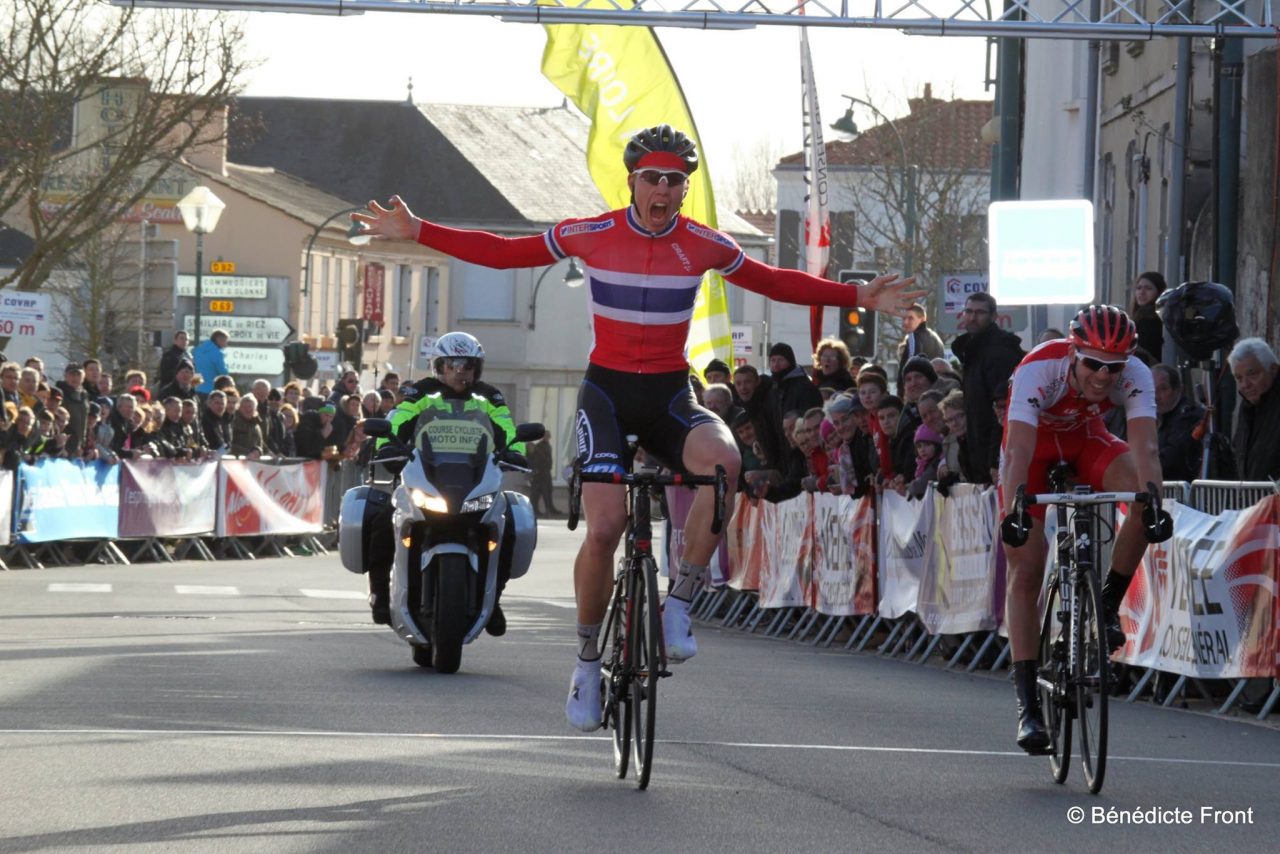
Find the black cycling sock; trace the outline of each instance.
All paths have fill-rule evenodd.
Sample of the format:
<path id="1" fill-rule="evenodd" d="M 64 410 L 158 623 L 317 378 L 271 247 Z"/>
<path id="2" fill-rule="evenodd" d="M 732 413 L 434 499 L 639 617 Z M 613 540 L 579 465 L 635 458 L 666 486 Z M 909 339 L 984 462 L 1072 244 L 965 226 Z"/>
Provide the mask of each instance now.
<path id="1" fill-rule="evenodd" d="M 1101 592 L 1104 604 L 1110 612 L 1114 612 L 1118 610 L 1132 579 L 1132 575 L 1124 575 L 1118 572 L 1113 568 L 1109 572 L 1103 584 Z"/>

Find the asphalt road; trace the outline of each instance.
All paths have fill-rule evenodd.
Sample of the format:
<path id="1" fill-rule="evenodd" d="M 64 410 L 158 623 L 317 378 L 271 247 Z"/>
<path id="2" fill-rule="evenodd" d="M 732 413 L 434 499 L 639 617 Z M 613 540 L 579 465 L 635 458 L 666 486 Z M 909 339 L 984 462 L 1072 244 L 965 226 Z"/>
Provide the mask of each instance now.
<path id="1" fill-rule="evenodd" d="M 1270 728 L 1139 705 L 1112 704 L 1112 761 L 1102 795 L 1087 794 L 1077 763 L 1065 787 L 1049 780 L 1047 760 L 1024 757 L 1013 745 L 1013 702 L 1008 682 L 699 627 L 700 655 L 661 684 L 655 768 L 647 793 L 613 777 L 608 737 L 569 730 L 561 710 L 575 651 L 570 568 L 578 535 L 547 523 L 530 576 L 512 583 L 505 601 L 511 629 L 502 640 L 483 636 L 465 650 L 461 672 L 447 677 L 417 667 L 390 630 L 369 623 L 362 578 L 342 571 L 336 556 L 280 560 L 10 571 L 0 582 L 0 851 L 104 850 L 181 851 L 582 851 L 957 851 L 1087 850 L 1103 845 L 1132 851 L 1273 850 L 1280 832 L 1280 732 Z"/>

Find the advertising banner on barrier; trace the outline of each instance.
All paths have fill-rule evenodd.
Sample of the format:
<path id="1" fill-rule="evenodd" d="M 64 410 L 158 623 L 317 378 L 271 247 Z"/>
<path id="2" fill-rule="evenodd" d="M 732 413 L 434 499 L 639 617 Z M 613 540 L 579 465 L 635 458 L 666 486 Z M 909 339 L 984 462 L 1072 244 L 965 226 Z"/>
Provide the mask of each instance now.
<path id="1" fill-rule="evenodd" d="M 248 536 L 272 534 L 321 533 L 323 522 L 323 499 L 327 465 L 319 460 L 278 464 L 245 460 L 223 460 L 219 464 L 220 501 L 217 509 L 216 536 Z"/>
<path id="2" fill-rule="evenodd" d="M 863 525 L 874 531 L 869 498 L 855 500 L 850 497 L 819 493 L 813 496 L 813 583 L 811 587 L 811 606 L 822 614 L 840 616 L 870 613 L 874 607 L 873 589 L 875 570 L 873 543 L 868 531 L 860 530 Z"/>
<path id="3" fill-rule="evenodd" d="M 886 490 L 881 497 L 879 535 L 880 575 L 880 592 L 879 615 L 888 618 L 896 618 L 917 610 L 921 580 L 924 576 L 929 562 L 935 559 L 933 531 L 936 518 L 934 494 L 931 486 L 921 502 L 910 501 L 891 490 Z"/>
<path id="4" fill-rule="evenodd" d="M 804 606 L 809 601 L 808 588 L 812 579 L 812 496 L 804 494 L 772 506 L 772 512 L 763 513 L 762 535 L 765 550 L 770 555 L 761 568 L 759 602 L 761 607 L 772 608 Z"/>
<path id="5" fill-rule="evenodd" d="M 11 541 L 11 533 L 13 529 L 13 507 L 14 485 L 14 473 L 6 469 L 0 469 L 0 546 L 9 545 Z"/>
<path id="6" fill-rule="evenodd" d="M 1280 496 L 1272 496 L 1245 511 L 1226 511 L 1210 516 L 1172 501 L 1165 505 L 1174 519 L 1174 536 L 1169 541 L 1149 548 L 1121 606 L 1121 620 L 1128 639 L 1116 658 L 1125 663 L 1199 678 L 1280 677 Z"/>
<path id="7" fill-rule="evenodd" d="M 740 492 L 735 499 L 735 512 L 728 531 L 727 540 L 729 560 L 729 584 L 734 590 L 755 591 L 759 589 L 760 567 L 765 559 L 761 524 L 762 511 L 767 502 L 751 499 Z"/>
<path id="8" fill-rule="evenodd" d="M 667 540 L 665 569 L 669 575 L 679 566 L 684 550 L 686 520 L 698 491 L 682 487 L 665 487 L 670 536 Z M 710 561 L 705 581 L 709 585 L 718 586 L 727 583 L 729 579 L 729 561 L 726 534 L 722 535 Z"/>
<path id="9" fill-rule="evenodd" d="M 120 480 L 119 537 L 123 538 L 183 536 L 212 533 L 215 528 L 217 509 L 217 461 L 191 464 L 160 460 L 124 461 L 122 465 Z"/>
<path id="10" fill-rule="evenodd" d="M 33 465 L 21 463 L 18 470 L 19 486 L 18 532 L 20 541 L 28 543 L 84 539 L 116 539 L 118 532 L 119 467 L 99 461 L 91 463 L 61 459 L 44 458 Z"/>
<path id="11" fill-rule="evenodd" d="M 994 536 L 996 501 L 995 489 L 969 484 L 955 484 L 945 500 L 930 489 L 925 500 L 934 499 L 937 523 L 933 530 L 933 552 L 936 557 L 925 564 L 918 600 L 918 614 L 930 634 L 958 634 L 995 628 L 994 589 L 996 541 Z"/>

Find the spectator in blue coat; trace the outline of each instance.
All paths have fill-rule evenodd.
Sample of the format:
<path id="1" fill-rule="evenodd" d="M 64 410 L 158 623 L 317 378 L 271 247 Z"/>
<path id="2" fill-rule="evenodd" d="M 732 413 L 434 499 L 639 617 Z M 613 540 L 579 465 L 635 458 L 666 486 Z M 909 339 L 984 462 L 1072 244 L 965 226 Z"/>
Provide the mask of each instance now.
<path id="1" fill-rule="evenodd" d="M 193 352 L 195 372 L 203 378 L 203 382 L 195 389 L 202 395 L 207 395 L 214 390 L 213 379 L 229 373 L 223 351 L 227 345 L 230 336 L 225 330 L 215 329 L 207 340 L 198 345 Z"/>

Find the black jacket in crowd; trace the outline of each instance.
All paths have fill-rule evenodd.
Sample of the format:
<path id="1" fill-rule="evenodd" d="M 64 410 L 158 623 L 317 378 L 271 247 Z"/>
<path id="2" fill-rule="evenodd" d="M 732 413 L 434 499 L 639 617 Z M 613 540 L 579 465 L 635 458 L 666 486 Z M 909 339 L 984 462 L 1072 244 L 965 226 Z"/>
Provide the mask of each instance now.
<path id="1" fill-rule="evenodd" d="M 1202 452 L 1201 442 L 1193 438 L 1193 431 L 1204 416 L 1204 408 L 1187 399 L 1184 394 L 1170 412 L 1157 416 L 1159 454 L 1164 481 L 1186 480 L 1195 480 L 1199 475 Z"/>
<path id="2" fill-rule="evenodd" d="M 1233 445 L 1240 479 L 1247 481 L 1261 481 L 1280 478 L 1280 377 L 1276 378 L 1256 406 L 1242 399 L 1237 414 L 1233 436 Z"/>
<path id="3" fill-rule="evenodd" d="M 69 433 L 65 449 L 70 457 L 77 457 L 84 442 L 86 430 L 89 398 L 87 393 L 83 388 L 73 389 L 63 381 L 59 381 L 55 384 L 61 391 L 63 395 L 62 405 L 69 413 L 67 428 Z"/>
<path id="4" fill-rule="evenodd" d="M 992 405 L 996 395 L 1005 393 L 1011 375 L 1025 354 L 1018 335 L 999 329 L 994 323 L 980 332 L 961 334 L 952 344 L 953 351 L 963 365 L 963 389 L 967 429 L 966 434 L 974 466 L 981 474 L 981 482 L 990 483 L 990 470 L 998 465 L 999 437 L 1001 430 Z"/>
<path id="5" fill-rule="evenodd" d="M 296 456 L 307 459 L 321 459 L 325 446 L 338 444 L 333 440 L 336 430 L 327 438 L 322 435 L 323 422 L 321 414 L 315 411 L 310 411 L 302 414 L 294 436 Z"/>
<path id="6" fill-rule="evenodd" d="M 216 416 L 212 411 L 206 408 L 202 411 L 200 419 L 200 428 L 206 446 L 212 451 L 219 451 L 229 448 L 231 439 L 229 425 L 224 418 Z"/>
<path id="7" fill-rule="evenodd" d="M 180 348 L 176 345 L 171 345 L 163 354 L 160 363 L 157 384 L 162 389 L 167 385 L 174 381 L 179 364 L 182 360 L 193 361 L 187 350 Z"/>

